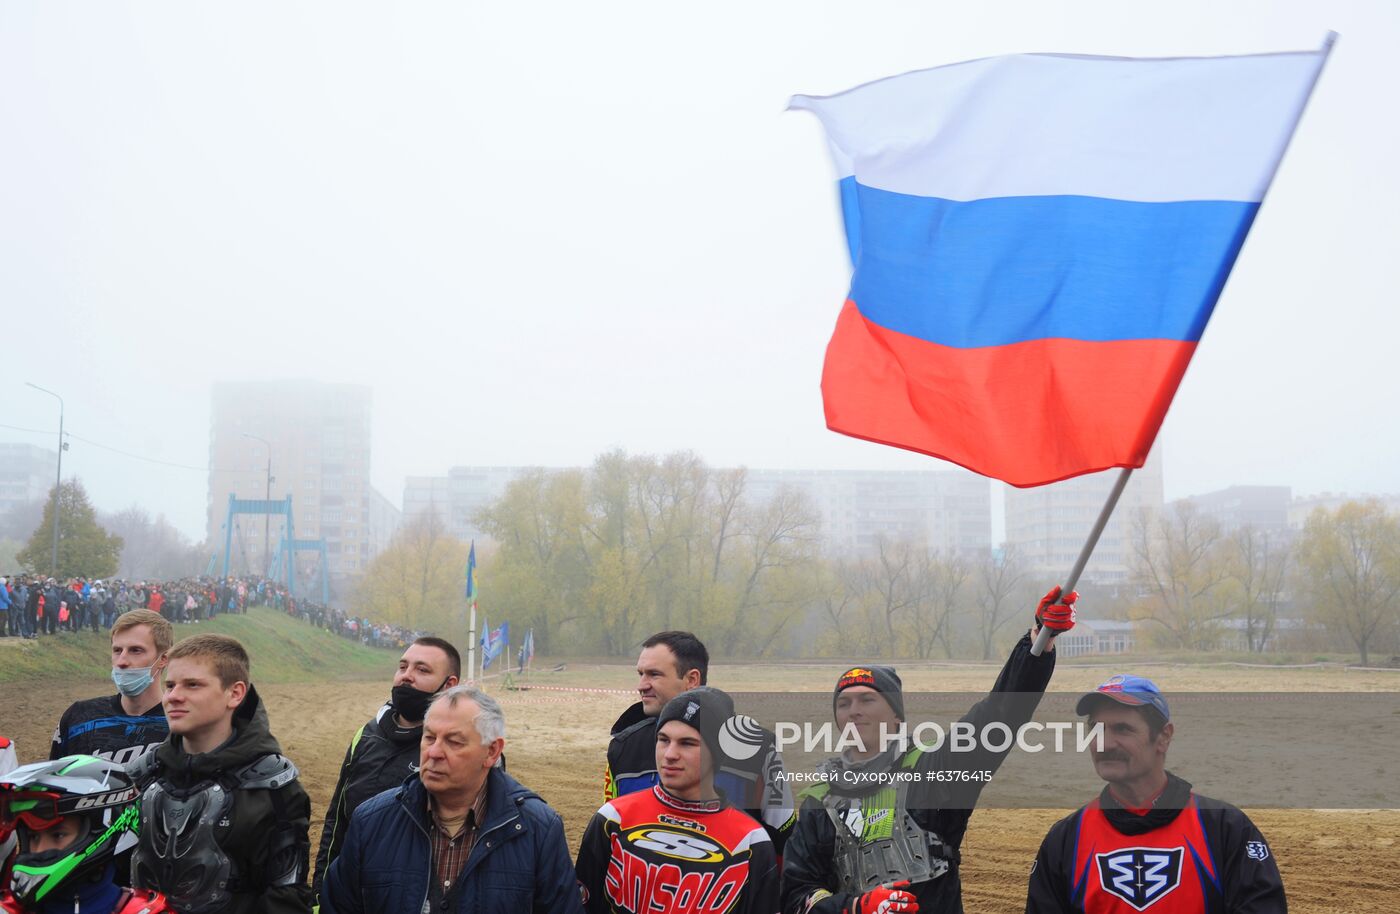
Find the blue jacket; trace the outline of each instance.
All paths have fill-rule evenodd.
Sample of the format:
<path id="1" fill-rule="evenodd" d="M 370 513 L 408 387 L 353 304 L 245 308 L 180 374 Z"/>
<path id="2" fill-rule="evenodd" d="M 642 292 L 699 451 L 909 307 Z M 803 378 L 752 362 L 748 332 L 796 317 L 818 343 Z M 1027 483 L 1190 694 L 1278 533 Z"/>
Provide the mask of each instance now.
<path id="1" fill-rule="evenodd" d="M 552 914 L 582 914 L 581 898 L 559 815 L 547 803 L 497 767 L 488 771 L 486 815 L 466 863 L 440 911 L 456 914 L 499 914 L 531 911 Z M 430 835 L 431 824 L 426 790 L 415 775 L 398 788 L 380 793 L 354 811 L 341 853 L 329 867 L 321 896 L 320 914 L 420 914 L 428 897 L 432 866 Z"/>

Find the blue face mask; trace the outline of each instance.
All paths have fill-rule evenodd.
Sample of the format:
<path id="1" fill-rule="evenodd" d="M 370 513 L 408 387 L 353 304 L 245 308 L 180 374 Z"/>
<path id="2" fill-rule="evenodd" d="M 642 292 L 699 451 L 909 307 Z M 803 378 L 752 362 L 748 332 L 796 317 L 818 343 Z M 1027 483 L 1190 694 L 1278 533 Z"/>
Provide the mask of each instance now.
<path id="1" fill-rule="evenodd" d="M 112 678 L 120 693 L 129 698 L 133 698 L 142 694 L 154 681 L 153 667 L 130 669 L 112 668 Z"/>

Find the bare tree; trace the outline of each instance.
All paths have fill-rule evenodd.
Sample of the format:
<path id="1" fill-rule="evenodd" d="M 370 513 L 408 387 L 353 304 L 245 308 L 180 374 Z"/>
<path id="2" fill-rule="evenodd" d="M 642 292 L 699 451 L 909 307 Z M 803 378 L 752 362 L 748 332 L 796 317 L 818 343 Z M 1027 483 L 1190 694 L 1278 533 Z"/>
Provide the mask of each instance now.
<path id="1" fill-rule="evenodd" d="M 995 641 L 1000 632 L 1018 611 L 1025 610 L 1028 597 L 1029 568 L 1020 552 L 1013 545 L 1007 545 L 998 550 L 988 550 L 976 563 L 975 581 L 977 609 L 976 628 L 983 660 L 992 659 L 995 653 Z"/>
<path id="2" fill-rule="evenodd" d="M 1232 615 L 1235 609 L 1225 586 L 1231 575 L 1231 557 L 1218 523 L 1202 515 L 1190 502 L 1178 502 L 1161 512 L 1141 511 L 1134 516 L 1130 529 L 1133 581 L 1144 595 L 1136 608 L 1137 615 L 1158 625 L 1177 646 L 1202 651 L 1213 647 L 1218 634 L 1216 623 Z"/>
<path id="3" fill-rule="evenodd" d="M 1246 646 L 1249 652 L 1264 652 L 1276 626 L 1279 606 L 1284 596 L 1291 549 L 1286 539 L 1247 525 L 1231 533 L 1230 541 L 1234 549 L 1233 575 L 1239 587 L 1241 611 L 1245 625 Z"/>

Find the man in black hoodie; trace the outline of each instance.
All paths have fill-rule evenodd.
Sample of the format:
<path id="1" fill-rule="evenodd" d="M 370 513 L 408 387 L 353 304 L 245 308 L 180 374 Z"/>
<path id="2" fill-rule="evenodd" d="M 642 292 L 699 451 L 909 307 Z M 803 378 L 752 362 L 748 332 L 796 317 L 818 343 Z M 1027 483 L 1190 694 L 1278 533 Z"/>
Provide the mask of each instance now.
<path id="1" fill-rule="evenodd" d="M 132 773 L 142 788 L 140 837 L 133 865 L 134 886 L 162 891 L 182 914 L 310 914 L 311 898 L 306 881 L 309 858 L 309 799 L 297 779 L 297 771 L 270 732 L 267 713 L 249 679 L 249 657 L 239 641 L 223 635 L 198 635 L 183 640 L 170 651 L 163 702 L 171 733 L 167 740 L 132 765 Z"/>
<path id="2" fill-rule="evenodd" d="M 319 899 L 327 869 L 339 854 L 353 813 L 360 805 L 382 792 L 397 788 L 419 772 L 419 753 L 427 707 L 438 693 L 459 683 L 461 656 L 451 642 L 427 635 L 414 641 L 401 656 L 393 681 L 390 702 L 356 732 L 349 745 L 325 819 L 314 868 L 313 893 Z"/>

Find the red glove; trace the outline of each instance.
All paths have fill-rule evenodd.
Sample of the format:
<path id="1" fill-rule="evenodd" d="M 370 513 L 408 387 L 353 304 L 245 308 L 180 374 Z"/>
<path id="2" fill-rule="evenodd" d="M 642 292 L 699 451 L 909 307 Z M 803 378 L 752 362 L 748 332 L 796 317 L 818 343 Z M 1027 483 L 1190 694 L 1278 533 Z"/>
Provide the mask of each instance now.
<path id="1" fill-rule="evenodd" d="M 892 883 L 889 887 L 883 886 L 873 889 L 858 897 L 845 914 L 917 914 L 919 906 L 914 894 L 902 889 L 910 885 L 908 880 Z"/>
<path id="2" fill-rule="evenodd" d="M 1040 601 L 1036 611 L 1035 618 L 1038 628 L 1043 627 L 1051 629 L 1052 637 L 1063 633 L 1074 627 L 1076 617 L 1073 605 L 1078 597 L 1077 591 L 1073 591 L 1061 600 L 1061 587 L 1056 585 Z"/>

